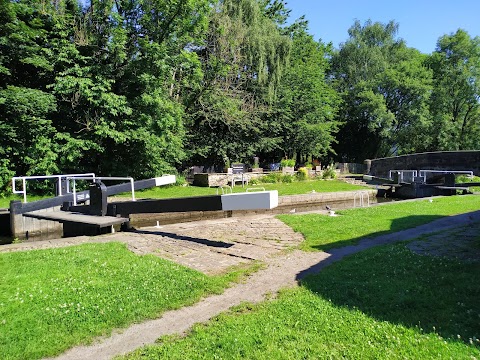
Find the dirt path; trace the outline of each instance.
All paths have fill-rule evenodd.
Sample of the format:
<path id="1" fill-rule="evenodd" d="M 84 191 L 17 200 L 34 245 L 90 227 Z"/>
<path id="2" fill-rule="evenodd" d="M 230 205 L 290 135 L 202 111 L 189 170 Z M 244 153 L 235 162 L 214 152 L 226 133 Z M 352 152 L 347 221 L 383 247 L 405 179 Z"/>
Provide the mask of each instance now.
<path id="1" fill-rule="evenodd" d="M 2 247 L 1 251 L 8 251 L 76 245 L 83 242 L 123 241 L 136 253 L 151 253 L 168 258 L 209 274 L 223 272 L 230 266 L 240 263 L 260 260 L 267 264 L 266 268 L 249 277 L 246 282 L 233 286 L 220 295 L 210 296 L 191 306 L 164 313 L 161 318 L 134 325 L 105 339 L 99 339 L 93 345 L 74 347 L 56 359 L 109 359 L 115 356 L 127 353 L 144 345 L 154 343 L 157 338 L 163 335 L 184 333 L 196 323 L 204 322 L 235 305 L 245 302 L 259 302 L 276 293 L 282 288 L 297 285 L 299 279 L 308 274 L 317 272 L 326 266 L 346 256 L 378 245 L 411 239 L 434 232 L 444 232 L 451 235 L 462 226 L 473 225 L 480 222 L 480 211 L 467 214 L 447 217 L 416 228 L 374 238 L 366 238 L 356 245 L 335 249 L 328 252 L 319 252 L 285 251 L 300 242 L 302 238 L 278 220 L 270 216 L 235 219 L 226 219 L 187 224 L 170 225 L 160 228 L 146 228 L 134 233 L 122 233 L 92 238 L 85 237 L 44 242 L 19 244 Z"/>

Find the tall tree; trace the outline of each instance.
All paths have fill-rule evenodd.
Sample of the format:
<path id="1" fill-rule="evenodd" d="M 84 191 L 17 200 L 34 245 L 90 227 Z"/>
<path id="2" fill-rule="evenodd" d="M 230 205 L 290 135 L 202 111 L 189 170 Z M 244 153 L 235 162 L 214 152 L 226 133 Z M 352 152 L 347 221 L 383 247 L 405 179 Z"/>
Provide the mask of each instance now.
<path id="1" fill-rule="evenodd" d="M 190 120 L 188 130 L 190 157 L 192 161 L 213 164 L 221 166 L 229 160 L 238 161 L 248 160 L 259 151 L 270 146 L 270 140 L 265 135 L 265 124 L 260 117 L 273 99 L 288 58 L 290 43 L 289 38 L 281 34 L 275 22 L 265 15 L 257 0 L 225 0 L 219 2 L 211 14 L 208 31 L 204 46 L 195 49 L 201 58 L 203 76 L 201 86 L 193 90 L 186 102 Z"/>
<path id="2" fill-rule="evenodd" d="M 51 2 L 15 1 L 0 0 L 0 137 L 0 191 L 5 189 L 10 176 L 57 172 L 58 168 L 57 160 L 59 150 L 57 132 L 51 118 L 57 107 L 56 100 L 49 88 L 54 78 L 54 63 L 57 50 L 55 43 L 62 35 L 58 30 L 59 18 L 58 11 L 66 12 L 66 2 L 59 2 L 55 8 Z"/>
<path id="3" fill-rule="evenodd" d="M 471 38 L 466 31 L 459 29 L 456 33 L 442 36 L 438 41 L 436 49 L 429 62 L 434 74 L 434 90 L 431 103 L 431 110 L 434 117 L 434 125 L 432 129 L 432 149 L 446 150 L 480 149 L 480 37 Z"/>
<path id="4" fill-rule="evenodd" d="M 363 26 L 357 21 L 349 30 L 350 38 L 341 47 L 338 53 L 333 58 L 332 73 L 344 102 L 339 118 L 343 125 L 339 133 L 336 149 L 340 159 L 350 161 L 362 161 L 366 158 L 383 156 L 410 151 L 419 141 L 404 142 L 417 131 L 428 126 L 429 116 L 426 105 L 430 89 L 431 75 L 425 67 L 420 53 L 416 50 L 407 48 L 402 39 L 396 39 L 398 24 L 391 22 L 386 24 L 367 22 Z"/>
<path id="5" fill-rule="evenodd" d="M 301 160 L 306 160 L 309 156 L 318 157 L 327 155 L 332 149 L 335 134 L 339 125 L 334 119 L 337 112 L 340 99 L 336 91 L 327 83 L 326 74 L 328 67 L 328 57 L 331 53 L 330 47 L 316 41 L 303 29 L 294 33 L 290 60 L 280 84 L 277 99 L 269 117 L 271 131 L 278 137 L 277 148 L 281 151 L 281 155 L 290 158 L 297 157 Z"/>
<path id="6" fill-rule="evenodd" d="M 56 94 L 61 100 L 60 104 L 62 117 L 58 123 L 68 127 L 83 155 L 90 153 L 96 156 L 81 156 L 80 166 L 105 174 L 127 174 L 137 177 L 155 176 L 165 171 L 170 171 L 183 159 L 183 107 L 180 99 L 182 86 L 191 82 L 198 67 L 196 55 L 187 50 L 189 46 L 194 46 L 203 31 L 209 9 L 207 0 L 177 1 L 112 0 L 108 1 L 91 0 L 77 25 L 77 30 L 73 36 L 77 41 L 67 60 L 72 64 L 58 75 L 54 89 Z"/>

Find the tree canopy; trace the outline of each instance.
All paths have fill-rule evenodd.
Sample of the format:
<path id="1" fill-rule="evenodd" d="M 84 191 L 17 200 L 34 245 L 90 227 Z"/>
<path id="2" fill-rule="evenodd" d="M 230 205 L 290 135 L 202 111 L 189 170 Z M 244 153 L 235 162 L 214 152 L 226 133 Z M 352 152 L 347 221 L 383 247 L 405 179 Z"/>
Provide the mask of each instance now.
<path id="1" fill-rule="evenodd" d="M 422 54 L 397 37 L 399 24 L 393 21 L 386 23 L 356 21 L 348 31 L 349 37 L 338 49 L 314 39 L 304 18 L 293 19 L 285 0 L 0 0 L 0 192 L 8 191 L 9 179 L 15 175 L 23 175 L 82 172 L 143 178 L 173 171 L 182 171 L 192 165 L 213 165 L 220 169 L 234 161 L 251 163 L 256 155 L 265 163 L 293 157 L 300 163 L 313 160 L 361 162 L 368 158 L 423 151 L 478 149 L 480 128 L 480 39 L 461 30 L 440 36 L 433 54 Z"/>

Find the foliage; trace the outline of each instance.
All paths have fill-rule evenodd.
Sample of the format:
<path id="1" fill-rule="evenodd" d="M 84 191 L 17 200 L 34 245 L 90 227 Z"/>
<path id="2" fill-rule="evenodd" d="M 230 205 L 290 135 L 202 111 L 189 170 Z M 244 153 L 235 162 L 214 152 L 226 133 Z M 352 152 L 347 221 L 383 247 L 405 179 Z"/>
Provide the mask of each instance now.
<path id="1" fill-rule="evenodd" d="M 334 118 L 338 110 L 340 99 L 336 92 L 326 79 L 326 73 L 329 67 L 328 58 L 331 54 L 331 47 L 316 41 L 307 32 L 305 28 L 301 28 L 293 33 L 292 51 L 289 64 L 286 69 L 279 86 L 276 100 L 267 117 L 273 135 L 277 137 L 277 148 L 283 156 L 305 158 L 311 156 L 317 157 L 325 155 L 332 151 L 332 146 L 339 124 Z"/>
<path id="2" fill-rule="evenodd" d="M 239 277 L 249 269 L 237 269 L 233 273 L 215 277 L 211 277 L 154 256 L 138 256 L 128 251 L 124 244 L 108 243 L 104 244 L 89 244 L 66 248 L 7 253 L 0 254 L 0 270 L 4 280 L 0 285 L 0 315 L 3 330 L 0 334 L 0 351 L 5 359 L 36 359 L 55 355 L 74 345 L 91 341 L 95 336 L 108 335 L 114 328 L 123 327 L 147 318 L 158 317 L 162 312 L 190 304 L 209 293 L 219 293 L 233 280 Z"/>
<path id="3" fill-rule="evenodd" d="M 282 174 L 281 177 L 281 182 L 284 183 L 293 183 L 295 180 L 295 176 L 291 174 Z"/>
<path id="4" fill-rule="evenodd" d="M 207 0 L 178 1 L 172 2 L 158 0 L 151 2 L 136 0 L 129 2 L 91 0 L 83 9 L 76 1 L 66 0 L 33 2 L 28 0 L 12 1 L 2 0 L 2 25 L 0 29 L 0 134 L 0 156 L 9 160 L 0 162 L 1 172 L 0 189 L 5 190 L 5 177 L 13 174 L 20 175 L 83 172 L 94 172 L 104 175 L 129 175 L 139 178 L 151 177 L 173 169 L 184 158 L 183 141 L 185 132 L 183 120 L 184 112 L 180 97 L 180 88 L 198 79 L 199 64 L 197 55 L 186 50 L 187 46 L 194 46 L 204 32 L 210 7 Z"/>
<path id="5" fill-rule="evenodd" d="M 303 250 L 324 250 L 337 247 L 355 244 L 363 237 L 387 234 L 424 224 L 445 216 L 459 214 L 477 210 L 480 202 L 480 198 L 474 194 L 470 196 L 463 196 L 436 198 L 432 201 L 422 200 L 411 202 L 392 203 L 371 207 L 336 211 L 339 216 L 334 217 L 315 214 L 309 214 L 296 216 L 286 215 L 279 215 L 278 218 L 305 236 L 305 241 L 302 245 Z"/>
<path id="6" fill-rule="evenodd" d="M 296 174 L 296 176 L 297 180 L 302 181 L 307 180 L 309 175 L 308 170 L 306 167 L 303 167 L 299 168 Z"/>
<path id="7" fill-rule="evenodd" d="M 296 163 L 295 159 L 291 159 L 285 158 L 286 159 L 282 159 L 280 163 L 282 168 L 289 167 L 294 167 Z"/>
<path id="8" fill-rule="evenodd" d="M 338 176 L 337 175 L 336 169 L 334 164 L 330 164 L 325 168 L 323 169 L 322 174 L 322 178 L 325 179 L 334 179 Z"/>
<path id="9" fill-rule="evenodd" d="M 277 298 L 256 305 L 243 304 L 216 318 L 205 325 L 197 325 L 186 337 L 162 338 L 157 345 L 145 347 L 127 355 L 125 359 L 234 358 L 263 359 L 267 356 L 276 359 L 310 358 L 329 359 L 345 358 L 350 359 L 461 359 L 478 358 L 480 354 L 477 296 L 480 289 L 478 282 L 472 280 L 472 275 L 480 270 L 478 264 L 468 264 L 440 258 L 433 258 L 414 254 L 401 244 L 370 249 L 342 260 L 303 280 L 300 288 L 283 290 Z"/>
<path id="10" fill-rule="evenodd" d="M 432 136 L 430 148 L 438 150 L 461 150 L 478 149 L 480 145 L 479 139 L 480 129 L 480 37 L 471 38 L 464 30 L 459 30 L 452 34 L 442 36 L 438 41 L 436 50 L 429 60 L 430 67 L 432 68 L 435 86 L 431 101 L 431 111 L 434 117 L 434 125 L 431 129 Z"/>
<path id="11" fill-rule="evenodd" d="M 407 48 L 403 41 L 396 38 L 398 24 L 391 22 L 385 24 L 368 21 L 362 26 L 358 20 L 349 30 L 350 37 L 332 58 L 332 75 L 336 82 L 336 87 L 341 94 L 344 103 L 339 114 L 339 119 L 343 124 L 338 135 L 335 149 L 341 161 L 362 161 L 366 158 L 374 158 L 415 151 L 424 145 L 422 137 L 426 132 L 430 123 L 428 108 L 429 95 L 431 91 L 431 73 L 424 64 L 425 58 L 416 49 Z"/>
<path id="12" fill-rule="evenodd" d="M 314 40 L 303 17 L 292 19 L 285 0 L 174 0 L 87 1 L 73 0 L 0 0 L 0 194 L 9 194 L 9 179 L 14 175 L 93 172 L 104 176 L 119 175 L 146 178 L 184 169 L 192 165 L 214 165 L 219 172 L 229 160 L 250 163 L 253 157 L 259 157 L 264 164 L 288 157 L 302 164 L 319 158 L 322 162 L 341 161 L 361 162 L 365 159 L 423 151 L 475 149 L 480 148 L 480 109 L 479 100 L 480 42 L 462 30 L 439 38 L 435 52 L 428 56 L 408 47 L 397 35 L 399 25 L 394 23 L 355 22 L 349 30 L 349 39 L 336 50 L 329 44 Z M 42 182 L 34 189 L 41 194 L 49 189 Z"/>
<path id="13" fill-rule="evenodd" d="M 463 175 L 459 175 L 461 176 L 456 176 L 456 183 L 466 183 L 471 182 L 480 183 L 480 177 L 478 176 L 473 176 Z"/>
<path id="14" fill-rule="evenodd" d="M 188 131 L 187 135 L 190 161 L 210 164 L 219 166 L 223 164 L 225 158 L 244 162 L 259 152 L 272 146 L 269 138 L 267 125 L 262 121 L 261 116 L 272 100 L 284 69 L 287 63 L 290 49 L 290 39 L 282 34 L 273 20 L 266 13 L 257 0 L 223 0 L 216 4 L 211 14 L 204 45 L 194 49 L 199 56 L 202 72 L 202 79 L 185 100 L 188 117 Z"/>

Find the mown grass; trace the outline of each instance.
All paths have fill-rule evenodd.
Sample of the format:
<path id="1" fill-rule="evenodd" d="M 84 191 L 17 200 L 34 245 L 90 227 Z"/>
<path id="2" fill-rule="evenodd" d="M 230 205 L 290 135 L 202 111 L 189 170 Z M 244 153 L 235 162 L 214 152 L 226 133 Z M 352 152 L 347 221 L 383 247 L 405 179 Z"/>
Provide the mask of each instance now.
<path id="1" fill-rule="evenodd" d="M 257 184 L 248 186 L 244 188 L 238 185 L 232 188 L 234 193 L 245 192 L 247 188 L 265 188 L 265 190 L 278 190 L 280 196 L 287 195 L 304 194 L 314 192 L 327 192 L 350 191 L 365 189 L 365 187 L 350 184 L 337 180 L 310 180 L 306 181 L 296 181 L 291 183 Z M 136 198 L 172 198 L 211 195 L 217 195 L 217 188 L 175 185 L 176 186 L 165 186 L 142 190 L 136 192 Z M 15 195 L 13 196 L 0 198 L 0 208 L 9 208 L 11 200 L 23 200 L 23 197 Z M 38 200 L 46 197 L 36 196 L 28 196 L 28 202 Z M 117 196 L 130 197 L 132 193 L 124 193 Z"/>
<path id="2" fill-rule="evenodd" d="M 366 188 L 358 185 L 349 184 L 339 180 L 309 180 L 307 181 L 297 181 L 290 183 L 261 183 L 253 185 L 249 185 L 244 188 L 238 185 L 232 188 L 234 193 L 245 192 L 247 188 L 263 188 L 266 190 L 277 190 L 280 196 L 311 193 L 312 191 L 319 192 L 327 192 L 350 191 Z M 200 187 L 192 186 L 168 186 L 149 189 L 138 192 L 138 197 L 149 198 L 165 198 L 182 197 L 208 195 L 213 195 L 217 194 L 217 188 Z M 130 196 L 126 192 L 125 196 Z"/>
<path id="3" fill-rule="evenodd" d="M 10 206 L 10 202 L 14 200 L 18 200 L 23 202 L 23 196 L 17 195 L 10 195 L 12 196 L 4 197 L 0 197 L 0 208 L 9 208 Z M 34 195 L 28 195 L 27 197 L 27 201 L 30 202 L 40 200 L 48 196 L 42 197 L 44 196 Z M 50 197 L 52 196 L 54 195 L 50 195 Z"/>
<path id="4" fill-rule="evenodd" d="M 159 340 L 159 345 L 142 348 L 123 358 L 126 359 L 326 359 L 478 359 L 480 355 L 480 311 L 478 304 L 480 285 L 476 277 L 480 270 L 480 265 L 412 254 L 403 243 L 371 249 L 347 258 L 326 268 L 320 273 L 305 279 L 300 288 L 283 291 L 277 299 L 255 305 L 244 304 L 230 312 L 219 316 L 206 325 L 196 325 L 186 338 L 167 337 Z"/>
<path id="5" fill-rule="evenodd" d="M 211 277 L 154 256 L 138 256 L 128 251 L 124 244 L 116 243 L 88 244 L 65 248 L 7 253 L 0 254 L 0 271 L 2 278 L 0 285 L 0 352 L 2 359 L 36 359 L 57 354 L 76 344 L 87 343 L 97 336 L 110 334 L 113 328 L 123 327 L 143 319 L 156 317 L 164 311 L 191 304 L 207 293 L 220 293 L 229 283 L 252 269 L 238 269 L 223 276 Z"/>
<path id="6" fill-rule="evenodd" d="M 371 237 L 402 230 L 424 224 L 445 216 L 480 210 L 480 197 L 476 195 L 467 196 L 440 197 L 429 200 L 423 200 L 385 204 L 380 206 L 342 210 L 336 212 L 337 216 L 326 216 L 318 214 L 292 215 L 278 215 L 278 218 L 298 232 L 302 233 L 306 240 L 299 246 L 304 250 L 325 250 L 337 247 L 355 244 L 366 235 Z"/>

